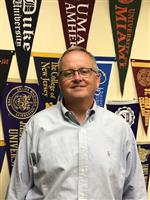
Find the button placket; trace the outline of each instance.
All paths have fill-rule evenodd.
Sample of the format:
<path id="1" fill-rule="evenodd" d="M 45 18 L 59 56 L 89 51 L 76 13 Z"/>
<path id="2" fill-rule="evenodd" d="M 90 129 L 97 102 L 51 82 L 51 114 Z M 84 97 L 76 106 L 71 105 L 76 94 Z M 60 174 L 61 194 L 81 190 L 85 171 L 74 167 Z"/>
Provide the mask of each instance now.
<path id="1" fill-rule="evenodd" d="M 79 175 L 78 192 L 78 199 L 81 200 L 87 200 L 88 198 L 88 150 L 87 135 L 85 129 L 82 127 L 81 126 L 79 133 Z"/>

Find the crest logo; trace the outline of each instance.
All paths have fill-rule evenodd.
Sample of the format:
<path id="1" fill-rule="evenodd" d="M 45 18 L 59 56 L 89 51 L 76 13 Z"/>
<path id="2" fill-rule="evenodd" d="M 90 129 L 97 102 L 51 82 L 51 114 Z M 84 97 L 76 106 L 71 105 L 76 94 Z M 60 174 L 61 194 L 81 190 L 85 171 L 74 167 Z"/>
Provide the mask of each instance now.
<path id="1" fill-rule="evenodd" d="M 10 114 L 11 115 L 16 118 L 21 119 L 25 119 L 29 118 L 34 114 L 35 114 L 37 110 L 39 105 L 39 101 L 37 93 L 31 88 L 27 86 L 20 86 L 13 88 L 8 94 L 6 98 L 6 105 L 7 109 Z"/>
<path id="2" fill-rule="evenodd" d="M 139 71 L 137 75 L 137 79 L 140 85 L 145 86 L 145 87 L 150 86 L 150 70 L 148 69 L 143 69 L 139 70 Z"/>
<path id="3" fill-rule="evenodd" d="M 100 83 L 101 85 L 105 83 L 107 79 L 106 74 L 105 72 L 100 69 L 99 68 L 100 81 Z"/>
<path id="4" fill-rule="evenodd" d="M 135 123 L 134 122 L 135 117 L 134 112 L 130 109 L 132 108 L 128 107 L 124 106 L 124 107 L 119 108 L 115 113 L 120 116 L 121 116 L 125 119 L 127 123 L 129 123 L 130 126 Z"/>
<path id="5" fill-rule="evenodd" d="M 145 149 L 140 146 L 138 146 L 138 150 L 141 161 L 143 163 L 147 161 L 150 155 L 150 150 Z"/>
<path id="6" fill-rule="evenodd" d="M 37 0 L 24 0 L 23 3 L 23 10 L 24 14 L 31 15 L 35 13 L 37 5 Z"/>

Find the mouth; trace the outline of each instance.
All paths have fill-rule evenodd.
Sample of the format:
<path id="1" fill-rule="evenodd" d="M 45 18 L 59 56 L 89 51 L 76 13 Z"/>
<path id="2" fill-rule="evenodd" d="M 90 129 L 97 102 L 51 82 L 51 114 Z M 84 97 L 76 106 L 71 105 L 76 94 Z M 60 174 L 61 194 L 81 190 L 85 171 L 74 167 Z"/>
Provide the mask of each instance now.
<path id="1" fill-rule="evenodd" d="M 86 86 L 82 85 L 73 85 L 75 86 L 70 87 L 74 89 L 75 88 L 84 88 Z"/>

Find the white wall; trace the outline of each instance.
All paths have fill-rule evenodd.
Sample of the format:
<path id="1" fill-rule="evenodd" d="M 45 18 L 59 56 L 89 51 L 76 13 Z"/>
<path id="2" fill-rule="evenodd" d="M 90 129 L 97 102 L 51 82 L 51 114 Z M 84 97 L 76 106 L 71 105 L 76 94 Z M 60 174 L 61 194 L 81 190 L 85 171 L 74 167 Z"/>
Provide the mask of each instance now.
<path id="1" fill-rule="evenodd" d="M 32 50 L 32 52 L 41 52 L 58 53 L 62 53 L 66 48 L 63 33 L 58 4 L 58 0 L 42 0 L 42 2 L 39 16 L 35 35 Z M 96 0 L 90 30 L 87 48 L 90 51 L 95 55 L 100 56 L 115 56 L 114 46 L 113 41 L 111 28 L 109 15 L 109 11 L 108 0 Z M 132 47 L 131 58 L 140 59 L 145 59 L 150 60 L 150 0 L 143 0 L 142 2 L 141 9 L 135 35 L 134 42 Z M 129 66 L 125 86 L 124 94 L 125 95 L 121 96 L 119 84 L 118 73 L 117 66 L 115 65 L 112 70 L 110 80 L 107 96 L 106 103 L 108 99 L 109 100 L 131 100 L 138 97 L 137 96 L 133 76 L 131 67 L 129 62 Z M 0 49 L 14 50 L 14 47 L 9 23 L 5 5 L 5 0 L 0 0 Z M 2 171 L 0 175 L 0 200 L 4 200 L 4 197 L 9 180 L 8 168 L 7 161 L 5 155 Z M 137 135 L 137 142 L 150 142 L 150 127 L 147 136 L 144 132 L 140 117 Z M 16 62 L 16 58 L 14 55 L 9 73 L 9 79 L 14 78 L 19 78 L 18 67 Z M 33 58 L 31 57 L 28 70 L 27 79 L 33 79 L 37 80 Z M 4 139 L 2 130 L 1 117 L 0 120 L 0 139 Z"/>

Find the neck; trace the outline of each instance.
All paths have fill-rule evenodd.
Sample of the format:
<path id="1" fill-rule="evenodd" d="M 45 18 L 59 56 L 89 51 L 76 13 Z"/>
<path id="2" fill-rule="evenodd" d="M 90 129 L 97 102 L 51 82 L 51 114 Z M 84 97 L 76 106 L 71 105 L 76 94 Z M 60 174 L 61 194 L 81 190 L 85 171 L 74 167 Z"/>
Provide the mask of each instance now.
<path id="1" fill-rule="evenodd" d="M 84 101 L 85 100 L 80 101 L 74 100 L 75 101 L 70 101 L 64 100 L 64 104 L 66 108 L 74 113 L 79 123 L 83 123 L 85 120 L 87 110 L 91 108 L 93 104 L 93 100 L 87 101 L 88 100 Z"/>

